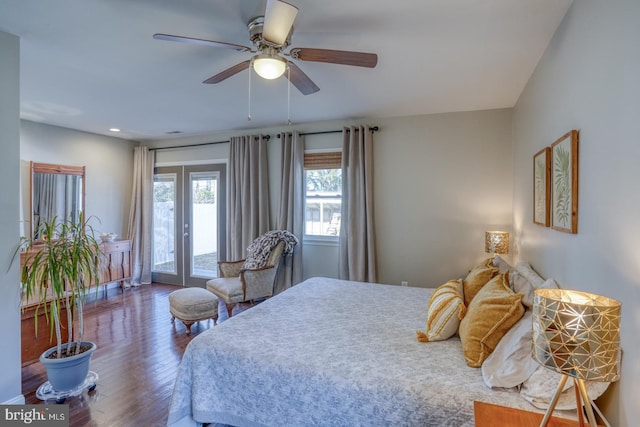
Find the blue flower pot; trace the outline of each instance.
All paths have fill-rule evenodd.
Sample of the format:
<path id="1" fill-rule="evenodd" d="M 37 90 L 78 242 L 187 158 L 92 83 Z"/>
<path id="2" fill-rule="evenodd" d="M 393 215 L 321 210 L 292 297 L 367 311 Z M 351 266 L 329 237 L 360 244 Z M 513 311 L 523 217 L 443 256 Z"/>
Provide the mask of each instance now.
<path id="1" fill-rule="evenodd" d="M 88 350 L 73 356 L 56 359 L 49 359 L 47 356 L 57 351 L 56 347 L 51 348 L 42 353 L 39 360 L 45 365 L 47 372 L 48 379 L 53 389 L 57 392 L 62 392 L 72 390 L 83 385 L 89 371 L 91 357 L 97 346 L 91 342 L 81 342 L 81 346 L 91 346 Z M 69 344 L 62 344 L 62 350 L 66 349 Z"/>

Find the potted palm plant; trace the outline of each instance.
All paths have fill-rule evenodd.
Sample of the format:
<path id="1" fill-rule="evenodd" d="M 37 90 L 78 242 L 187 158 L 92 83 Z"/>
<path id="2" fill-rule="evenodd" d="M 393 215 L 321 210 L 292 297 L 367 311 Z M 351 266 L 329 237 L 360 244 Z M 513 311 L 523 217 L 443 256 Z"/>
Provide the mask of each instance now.
<path id="1" fill-rule="evenodd" d="M 83 341 L 83 307 L 90 288 L 95 286 L 97 292 L 99 280 L 99 247 L 92 228 L 81 214 L 77 220 L 60 220 L 56 217 L 41 224 L 40 235 L 44 239 L 35 243 L 26 238 L 22 239 L 19 250 L 25 251 L 20 273 L 22 290 L 28 301 L 37 302 L 36 313 L 35 334 L 38 330 L 37 317 L 39 310 L 43 310 L 46 320 L 50 327 L 50 340 L 56 339 L 56 346 L 45 351 L 40 357 L 40 361 L 45 365 L 50 386 L 57 393 L 73 390 L 83 385 L 88 374 L 91 356 L 96 347 L 94 343 Z M 66 337 L 63 337 L 62 316 L 66 316 Z"/>

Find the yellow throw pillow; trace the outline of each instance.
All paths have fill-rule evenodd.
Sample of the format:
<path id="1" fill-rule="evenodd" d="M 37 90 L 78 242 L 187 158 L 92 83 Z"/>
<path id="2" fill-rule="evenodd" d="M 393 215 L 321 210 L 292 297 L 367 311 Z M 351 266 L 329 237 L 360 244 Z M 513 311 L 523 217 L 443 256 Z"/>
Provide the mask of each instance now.
<path id="1" fill-rule="evenodd" d="M 445 340 L 453 336 L 458 330 L 459 324 L 465 313 L 465 306 L 463 301 L 462 292 L 463 287 L 462 280 L 451 280 L 435 289 L 430 298 L 427 309 L 427 315 L 426 334 L 420 331 L 416 331 L 418 341 L 423 342 Z"/>
<path id="2" fill-rule="evenodd" d="M 523 315 L 525 310 L 521 302 L 523 295 L 514 293 L 509 287 L 508 271 L 495 277 L 480 289 L 467 308 L 467 313 L 460 323 L 459 332 L 465 358 L 470 367 L 480 367 L 484 361 L 493 351 L 501 339 L 509 330 Z"/>
<path id="3" fill-rule="evenodd" d="M 493 266 L 493 259 L 489 258 L 472 269 L 464 280 L 463 285 L 464 304 L 468 307 L 474 297 L 483 286 L 499 273 L 499 269 Z"/>

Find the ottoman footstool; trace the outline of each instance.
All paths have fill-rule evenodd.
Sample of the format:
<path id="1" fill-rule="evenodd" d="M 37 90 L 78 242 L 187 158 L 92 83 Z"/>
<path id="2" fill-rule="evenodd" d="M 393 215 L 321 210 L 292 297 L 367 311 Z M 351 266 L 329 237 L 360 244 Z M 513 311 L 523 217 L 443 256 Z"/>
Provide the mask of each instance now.
<path id="1" fill-rule="evenodd" d="M 176 318 L 185 324 L 187 331 L 187 335 L 191 335 L 191 325 L 196 322 L 201 320 L 214 319 L 214 326 L 218 317 L 218 297 L 211 292 L 202 288 L 197 288 L 185 288 L 174 291 L 169 295 L 169 306 L 172 317 L 171 321 L 174 322 Z"/>

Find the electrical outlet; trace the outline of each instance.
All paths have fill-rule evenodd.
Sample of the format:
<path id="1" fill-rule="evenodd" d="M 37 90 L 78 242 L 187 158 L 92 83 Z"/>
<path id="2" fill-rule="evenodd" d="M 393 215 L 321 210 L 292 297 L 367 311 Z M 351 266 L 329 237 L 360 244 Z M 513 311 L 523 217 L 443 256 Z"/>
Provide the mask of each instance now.
<path id="1" fill-rule="evenodd" d="M 402 282 L 401 280 L 401 286 L 406 287 L 408 286 L 408 281 L 403 280 Z"/>

